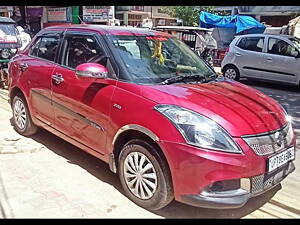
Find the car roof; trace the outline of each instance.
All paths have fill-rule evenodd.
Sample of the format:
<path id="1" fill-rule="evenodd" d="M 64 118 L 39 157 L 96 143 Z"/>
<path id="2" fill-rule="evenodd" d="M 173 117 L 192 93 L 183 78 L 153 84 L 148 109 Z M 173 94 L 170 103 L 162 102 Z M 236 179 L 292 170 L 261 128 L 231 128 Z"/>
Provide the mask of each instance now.
<path id="1" fill-rule="evenodd" d="M 212 31 L 212 29 L 198 27 L 186 26 L 156 26 L 155 29 L 161 29 L 176 30 L 192 30 L 207 31 Z"/>
<path id="2" fill-rule="evenodd" d="M 0 15 L 0 23 L 14 23 L 16 22 L 12 19 L 8 17 L 1 17 Z"/>
<path id="3" fill-rule="evenodd" d="M 280 37 L 290 39 L 290 38 L 294 38 L 294 36 L 283 34 L 265 34 L 261 33 L 263 34 L 252 34 L 238 35 L 235 37 L 267 37 L 265 36 L 270 37 Z"/>
<path id="4" fill-rule="evenodd" d="M 51 26 L 44 29 L 44 30 L 71 29 L 86 30 L 95 31 L 103 34 L 120 35 L 135 35 L 140 36 L 138 35 L 165 36 L 171 37 L 173 36 L 169 34 L 164 32 L 153 30 L 146 28 L 140 28 L 121 26 L 113 26 L 103 25 L 85 24 L 75 25 L 71 24 L 73 25 L 61 25 Z"/>

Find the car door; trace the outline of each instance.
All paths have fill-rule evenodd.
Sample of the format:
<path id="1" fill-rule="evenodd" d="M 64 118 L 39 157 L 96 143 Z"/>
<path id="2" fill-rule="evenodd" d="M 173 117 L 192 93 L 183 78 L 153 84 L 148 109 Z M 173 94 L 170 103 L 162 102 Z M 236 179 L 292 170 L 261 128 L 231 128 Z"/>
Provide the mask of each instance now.
<path id="1" fill-rule="evenodd" d="M 274 37 L 268 37 L 267 51 L 264 56 L 264 72 L 262 78 L 268 80 L 291 83 L 295 83 L 297 80 L 297 75 L 299 72 L 299 58 L 297 58 L 292 55 L 292 51 L 297 51 L 296 48 L 286 41 L 280 38 Z"/>
<path id="2" fill-rule="evenodd" d="M 233 54 L 233 64 L 237 66 L 240 71 L 241 76 L 245 77 L 254 78 L 260 78 L 261 74 L 260 75 L 260 70 L 264 68 L 263 59 L 263 50 L 265 39 L 265 37 L 261 36 L 256 37 L 256 36 L 252 37 L 241 37 L 239 41 L 238 41 Z"/>
<path id="3" fill-rule="evenodd" d="M 52 89 L 52 101 L 54 109 L 55 123 L 55 128 L 75 140 L 100 153 L 104 153 L 106 142 L 107 128 L 109 121 L 109 116 L 111 104 L 111 100 L 116 84 L 115 74 L 110 63 L 112 62 L 107 55 L 107 51 L 103 46 L 103 41 L 100 36 L 93 33 L 85 32 L 77 32 L 69 31 L 65 34 L 60 55 L 60 65 L 56 67 L 53 72 Z M 78 77 L 75 73 L 75 69 L 78 65 L 88 62 L 99 63 L 107 67 L 109 71 L 109 78 L 105 79 L 97 79 L 89 77 Z"/>
<path id="4" fill-rule="evenodd" d="M 52 125 L 54 118 L 53 109 L 51 105 L 51 76 L 54 70 L 56 65 L 55 61 L 57 56 L 56 55 L 60 40 L 60 32 L 57 31 L 55 32 L 43 34 L 37 37 L 33 43 L 28 53 L 21 55 L 17 66 L 24 82 L 21 82 L 27 86 L 29 93 L 26 93 L 29 99 L 30 107 L 34 116 L 40 121 L 48 125 Z"/>

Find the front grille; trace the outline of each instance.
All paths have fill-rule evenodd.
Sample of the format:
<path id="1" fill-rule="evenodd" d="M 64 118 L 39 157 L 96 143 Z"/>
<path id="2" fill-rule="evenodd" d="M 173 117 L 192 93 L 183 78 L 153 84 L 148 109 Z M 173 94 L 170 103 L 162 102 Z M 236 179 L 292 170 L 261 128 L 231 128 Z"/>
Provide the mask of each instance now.
<path id="1" fill-rule="evenodd" d="M 251 189 L 251 194 L 254 196 L 264 191 L 269 189 L 279 183 L 289 174 L 295 170 L 295 167 L 293 162 L 290 162 L 280 170 L 270 174 L 267 173 L 256 176 L 250 177 Z"/>
<path id="2" fill-rule="evenodd" d="M 247 135 L 242 137 L 243 139 L 251 148 L 256 154 L 261 156 L 271 154 L 280 151 L 285 148 L 289 147 L 291 144 L 293 136 L 293 132 L 292 128 L 290 124 L 287 125 L 281 129 L 274 131 L 264 135 L 263 134 L 253 135 Z"/>
<path id="3" fill-rule="evenodd" d="M 264 184 L 263 179 L 264 181 L 264 174 L 262 175 L 256 176 L 251 178 L 252 182 L 251 180 L 251 193 L 257 193 L 263 191 Z"/>

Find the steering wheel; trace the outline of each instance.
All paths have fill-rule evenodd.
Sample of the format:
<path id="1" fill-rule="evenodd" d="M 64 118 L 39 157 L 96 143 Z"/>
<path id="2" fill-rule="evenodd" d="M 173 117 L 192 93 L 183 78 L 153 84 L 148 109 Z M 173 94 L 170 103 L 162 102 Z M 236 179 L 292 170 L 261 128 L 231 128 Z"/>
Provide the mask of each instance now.
<path id="1" fill-rule="evenodd" d="M 101 56 L 97 55 L 87 60 L 88 63 L 91 62 L 97 63 L 102 61 L 100 60 L 102 60 L 107 56 L 103 55 L 99 55 Z"/>

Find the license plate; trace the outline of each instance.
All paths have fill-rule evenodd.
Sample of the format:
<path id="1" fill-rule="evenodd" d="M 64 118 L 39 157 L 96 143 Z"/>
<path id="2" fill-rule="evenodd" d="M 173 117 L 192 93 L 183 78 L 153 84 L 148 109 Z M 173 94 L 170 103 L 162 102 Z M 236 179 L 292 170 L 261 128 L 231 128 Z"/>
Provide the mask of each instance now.
<path id="1" fill-rule="evenodd" d="M 290 161 L 295 159 L 295 152 L 294 147 L 292 147 L 276 155 L 269 158 L 268 161 L 268 172 L 270 172 L 280 167 Z"/>

